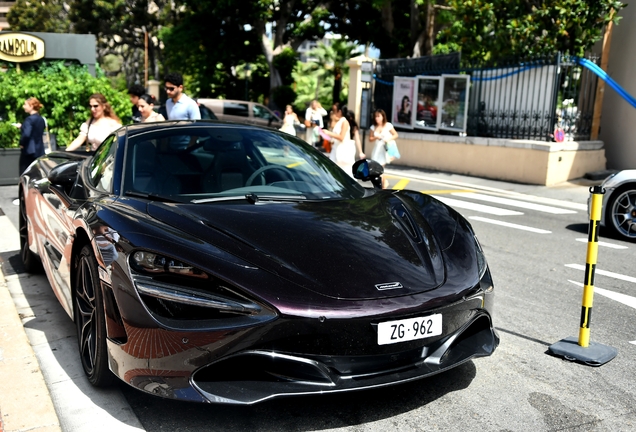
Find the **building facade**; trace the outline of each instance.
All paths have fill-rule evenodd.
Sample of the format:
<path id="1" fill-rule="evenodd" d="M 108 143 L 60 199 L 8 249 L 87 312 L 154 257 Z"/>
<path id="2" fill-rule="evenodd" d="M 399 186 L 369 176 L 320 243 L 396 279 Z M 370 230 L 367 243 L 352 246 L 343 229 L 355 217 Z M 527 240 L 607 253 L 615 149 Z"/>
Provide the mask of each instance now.
<path id="1" fill-rule="evenodd" d="M 13 1 L 0 1 L 0 30 L 6 30 L 10 28 L 10 27 L 7 21 L 7 14 L 10 8 L 15 4 L 15 0 Z"/>

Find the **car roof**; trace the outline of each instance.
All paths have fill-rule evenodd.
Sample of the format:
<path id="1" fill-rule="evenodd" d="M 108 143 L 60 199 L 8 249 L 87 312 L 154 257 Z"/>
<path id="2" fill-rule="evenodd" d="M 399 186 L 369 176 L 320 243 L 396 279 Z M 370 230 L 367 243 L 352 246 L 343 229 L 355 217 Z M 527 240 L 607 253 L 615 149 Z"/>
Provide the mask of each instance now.
<path id="1" fill-rule="evenodd" d="M 269 128 L 243 123 L 214 120 L 167 120 L 167 121 L 144 123 L 135 123 L 124 126 L 118 130 L 118 135 L 123 135 L 127 134 L 130 137 L 138 134 L 155 130 L 170 129 L 195 126 L 205 128 L 226 128 L 230 127 L 239 129 L 256 130 L 275 131 L 276 129 Z"/>

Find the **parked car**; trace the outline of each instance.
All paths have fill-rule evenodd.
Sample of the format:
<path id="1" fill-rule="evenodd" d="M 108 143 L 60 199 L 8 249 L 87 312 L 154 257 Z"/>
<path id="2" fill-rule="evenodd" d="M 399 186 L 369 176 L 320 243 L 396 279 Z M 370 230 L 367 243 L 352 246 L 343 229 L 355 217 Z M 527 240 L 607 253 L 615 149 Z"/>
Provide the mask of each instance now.
<path id="1" fill-rule="evenodd" d="M 261 104 L 255 102 L 236 100 L 214 99 L 210 99 L 200 98 L 197 102 L 209 108 L 216 116 L 220 120 L 251 124 L 276 128 L 282 127 L 282 120 L 272 111 L 267 107 Z"/>
<path id="2" fill-rule="evenodd" d="M 604 180 L 601 186 L 605 191 L 603 198 L 603 209 L 600 224 L 606 227 L 612 232 L 625 240 L 636 241 L 636 170 L 623 170 L 611 175 Z"/>
<path id="3" fill-rule="evenodd" d="M 492 355 L 500 340 L 492 324 L 494 288 L 487 262 L 469 222 L 453 209 L 423 192 L 363 188 L 356 179 L 381 185 L 382 167 L 367 159 L 354 164 L 355 179 L 315 148 L 285 133 L 255 126 L 201 121 L 168 122 L 128 125 L 111 134 L 93 154 L 53 152 L 36 160 L 21 176 L 19 226 L 22 261 L 27 271 L 36 271 L 41 264 L 57 297 L 77 326 L 79 355 L 88 380 L 97 387 L 111 384 L 115 376 L 136 388 L 162 397 L 199 402 L 250 404 L 276 397 L 347 391 L 385 386 L 414 380 L 453 368 L 473 358 Z"/>

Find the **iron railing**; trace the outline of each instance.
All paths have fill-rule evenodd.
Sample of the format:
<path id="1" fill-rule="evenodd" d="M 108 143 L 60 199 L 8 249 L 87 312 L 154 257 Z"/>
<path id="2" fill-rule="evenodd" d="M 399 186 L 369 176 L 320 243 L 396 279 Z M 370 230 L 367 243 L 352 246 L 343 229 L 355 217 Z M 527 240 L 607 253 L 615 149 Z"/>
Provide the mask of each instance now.
<path id="1" fill-rule="evenodd" d="M 589 140 L 590 136 L 597 80 L 592 72 L 561 54 L 556 54 L 537 58 L 521 59 L 485 64 L 477 64 L 460 61 L 459 55 L 435 56 L 419 59 L 401 59 L 379 60 L 375 67 L 374 107 L 383 109 L 391 116 L 393 81 L 395 76 L 440 75 L 445 74 L 468 74 L 471 78 L 468 107 L 466 135 L 472 136 L 553 141 L 555 130 L 562 129 L 566 140 Z M 597 58 L 589 58 L 596 62 Z"/>

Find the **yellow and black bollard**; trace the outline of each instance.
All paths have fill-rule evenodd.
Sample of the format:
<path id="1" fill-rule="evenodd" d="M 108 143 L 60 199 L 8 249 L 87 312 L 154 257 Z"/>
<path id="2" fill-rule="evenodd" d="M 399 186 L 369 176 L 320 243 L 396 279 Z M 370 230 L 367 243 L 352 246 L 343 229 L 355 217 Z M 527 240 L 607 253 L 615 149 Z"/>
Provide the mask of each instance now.
<path id="1" fill-rule="evenodd" d="M 598 234 L 602 211 L 602 196 L 605 192 L 601 186 L 595 186 L 589 189 L 591 194 L 590 207 L 590 216 L 583 296 L 578 343 L 574 337 L 569 337 L 550 346 L 548 352 L 563 357 L 568 360 L 578 361 L 593 366 L 599 366 L 613 359 L 617 354 L 617 349 L 590 341 L 590 328 L 594 289 L 594 277 L 598 255 Z"/>

